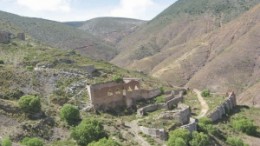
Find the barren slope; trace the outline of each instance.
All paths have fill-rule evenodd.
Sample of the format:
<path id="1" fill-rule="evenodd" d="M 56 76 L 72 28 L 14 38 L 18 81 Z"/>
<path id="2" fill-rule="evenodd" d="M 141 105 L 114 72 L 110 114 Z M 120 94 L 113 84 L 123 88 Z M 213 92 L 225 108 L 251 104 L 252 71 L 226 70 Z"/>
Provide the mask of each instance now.
<path id="1" fill-rule="evenodd" d="M 128 35 L 134 31 L 137 28 L 145 23 L 146 22 L 142 20 L 123 18 L 106 17 L 102 17 L 100 18 L 96 18 L 83 22 L 66 22 L 65 24 L 71 25 L 72 26 L 90 33 L 95 36 L 102 39 L 103 40 L 110 42 L 114 44 L 118 43 L 122 38 Z"/>

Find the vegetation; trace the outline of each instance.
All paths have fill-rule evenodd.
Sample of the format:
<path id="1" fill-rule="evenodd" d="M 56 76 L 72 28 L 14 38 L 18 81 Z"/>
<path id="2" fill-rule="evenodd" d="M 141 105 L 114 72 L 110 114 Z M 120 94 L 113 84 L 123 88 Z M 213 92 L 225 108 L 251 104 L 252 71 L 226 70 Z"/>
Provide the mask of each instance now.
<path id="1" fill-rule="evenodd" d="M 70 104 L 66 104 L 61 108 L 60 115 L 61 119 L 66 121 L 69 125 L 73 125 L 77 124 L 80 118 L 80 113 L 78 108 Z"/>
<path id="2" fill-rule="evenodd" d="M 238 131 L 240 131 L 249 135 L 255 135 L 257 131 L 256 132 L 257 127 L 254 125 L 253 121 L 248 119 L 249 118 L 243 117 L 236 117 L 231 120 L 231 124 L 234 129 Z"/>
<path id="3" fill-rule="evenodd" d="M 249 146 L 243 142 L 240 138 L 236 137 L 228 137 L 226 141 L 228 145 L 229 144 L 231 146 Z"/>
<path id="4" fill-rule="evenodd" d="M 195 131 L 195 132 L 192 133 L 192 138 L 190 142 L 189 141 L 190 146 L 208 146 L 210 144 L 210 140 L 208 136 L 209 135 L 203 134 L 205 133 Z"/>
<path id="5" fill-rule="evenodd" d="M 12 146 L 12 140 L 11 142 L 10 138 L 3 138 L 1 142 L 1 146 Z"/>
<path id="6" fill-rule="evenodd" d="M 102 125 L 98 120 L 91 118 L 89 119 L 84 119 L 79 125 L 72 129 L 71 136 L 71 137 L 77 141 L 78 145 L 83 146 L 88 145 L 90 143 L 94 141 L 98 141 L 100 139 L 105 137 L 106 135 L 106 134 Z"/>
<path id="7" fill-rule="evenodd" d="M 167 142 L 167 146 L 177 146 L 174 144 L 183 144 L 188 145 L 189 140 L 191 139 L 190 134 L 190 133 L 187 129 L 183 129 L 181 128 L 170 132 L 168 141 Z"/>
<path id="8" fill-rule="evenodd" d="M 21 143 L 23 144 L 21 145 L 28 146 L 44 146 L 44 145 L 43 141 L 38 138 L 29 138 L 27 137 L 23 139 Z"/>
<path id="9" fill-rule="evenodd" d="M 110 138 L 109 139 L 105 138 L 100 139 L 99 141 L 90 143 L 90 144 L 87 145 L 89 146 L 120 146 L 117 142 Z"/>
<path id="10" fill-rule="evenodd" d="M 198 122 L 199 130 L 209 134 L 211 134 L 215 135 L 217 133 L 217 129 L 213 126 L 212 121 L 208 118 L 203 118 L 199 119 L 199 124 Z"/>
<path id="11" fill-rule="evenodd" d="M 18 102 L 20 107 L 24 112 L 29 113 L 36 113 L 41 111 L 41 105 L 40 98 L 36 96 L 32 95 L 25 95 L 27 96 L 22 96 L 19 100 Z"/>
<path id="12" fill-rule="evenodd" d="M 210 90 L 209 89 L 205 89 L 201 92 L 201 96 L 206 97 L 210 97 L 211 93 L 210 95 Z"/>
<path id="13" fill-rule="evenodd" d="M 2 60 L 0 60 L 0 64 L 4 64 L 4 61 Z"/>
<path id="14" fill-rule="evenodd" d="M 164 103 L 165 101 L 165 96 L 163 95 L 159 95 L 161 96 L 157 96 L 155 99 L 155 102 L 158 103 Z"/>

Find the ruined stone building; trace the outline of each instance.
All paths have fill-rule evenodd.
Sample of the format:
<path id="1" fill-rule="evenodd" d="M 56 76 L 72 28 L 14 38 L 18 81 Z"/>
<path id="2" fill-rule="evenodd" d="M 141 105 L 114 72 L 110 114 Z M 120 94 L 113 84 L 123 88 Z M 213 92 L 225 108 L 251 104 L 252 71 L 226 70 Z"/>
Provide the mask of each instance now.
<path id="1" fill-rule="evenodd" d="M 137 101 L 141 99 L 149 99 L 157 96 L 161 93 L 159 89 L 150 90 L 140 89 L 140 85 L 139 81 L 135 80 L 125 80 L 121 82 L 119 82 L 111 81 L 111 82 L 88 85 L 87 87 L 91 103 L 94 109 L 99 110 L 107 110 L 112 108 L 123 107 L 131 107 Z"/>
<path id="2" fill-rule="evenodd" d="M 11 39 L 11 35 L 13 35 L 9 32 L 4 31 L 0 31 L 0 43 L 9 43 Z"/>

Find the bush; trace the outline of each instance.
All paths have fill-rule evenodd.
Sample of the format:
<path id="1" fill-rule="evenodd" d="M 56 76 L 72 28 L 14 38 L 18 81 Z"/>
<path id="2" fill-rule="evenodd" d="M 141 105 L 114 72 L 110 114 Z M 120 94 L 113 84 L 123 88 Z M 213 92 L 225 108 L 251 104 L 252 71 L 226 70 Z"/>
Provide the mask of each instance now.
<path id="1" fill-rule="evenodd" d="M 29 138 L 27 137 L 23 139 L 21 143 L 26 146 L 43 146 L 44 145 L 42 140 L 41 140 L 38 138 Z"/>
<path id="2" fill-rule="evenodd" d="M 94 141 L 98 141 L 100 139 L 105 137 L 106 135 L 103 127 L 102 124 L 98 121 L 92 118 L 90 119 L 85 119 L 77 126 L 73 128 L 71 133 L 71 137 L 77 141 L 78 145 L 83 146 L 87 145 L 92 142 Z"/>
<path id="3" fill-rule="evenodd" d="M 243 142 L 240 138 L 234 137 L 228 137 L 226 141 L 228 145 L 229 144 L 231 146 L 249 146 Z"/>
<path id="4" fill-rule="evenodd" d="M 11 142 L 10 138 L 4 138 L 1 143 L 1 146 L 12 146 L 12 142 Z"/>
<path id="5" fill-rule="evenodd" d="M 182 143 L 182 145 L 184 141 L 185 145 L 187 145 L 190 139 L 190 133 L 187 129 L 183 129 L 181 128 L 170 132 L 169 137 L 167 144 L 167 146 L 177 146 L 174 144 L 178 144 Z"/>
<path id="6" fill-rule="evenodd" d="M 204 89 L 201 94 L 201 96 L 205 97 L 209 97 L 210 95 L 210 90 L 208 89 Z"/>
<path id="7" fill-rule="evenodd" d="M 19 99 L 18 103 L 20 107 L 24 112 L 31 113 L 36 113 L 40 111 L 41 109 L 41 105 L 39 97 L 30 95 L 25 95 L 27 96 L 23 96 Z"/>
<path id="8" fill-rule="evenodd" d="M 4 61 L 2 60 L 0 60 L 0 64 L 4 64 Z"/>
<path id="9" fill-rule="evenodd" d="M 99 141 L 90 143 L 88 146 L 120 146 L 117 142 L 112 139 L 108 138 L 110 139 L 104 138 L 100 139 Z"/>
<path id="10" fill-rule="evenodd" d="M 199 129 L 200 131 L 210 134 L 216 135 L 217 133 L 217 129 L 213 126 L 212 121 L 208 118 L 201 118 L 198 123 Z"/>
<path id="11" fill-rule="evenodd" d="M 186 142 L 182 139 L 184 138 L 176 138 L 174 145 L 175 146 L 185 146 L 186 144 Z"/>
<path id="12" fill-rule="evenodd" d="M 119 76 L 114 76 L 113 78 L 113 82 L 114 81 L 118 83 L 123 82 L 123 77 Z"/>
<path id="13" fill-rule="evenodd" d="M 256 130 L 257 128 L 254 124 L 252 120 L 250 120 L 245 117 L 238 117 L 233 119 L 232 118 L 231 124 L 232 126 L 235 130 L 240 131 L 249 135 L 254 135 L 256 134 Z"/>
<path id="14" fill-rule="evenodd" d="M 69 104 L 65 104 L 62 108 L 60 112 L 60 115 L 61 119 L 66 121 L 69 125 L 73 125 L 77 124 L 80 118 L 80 113 L 78 108 L 74 106 Z"/>
<path id="15" fill-rule="evenodd" d="M 33 71 L 34 67 L 32 66 L 26 66 L 26 69 L 29 71 Z"/>
<path id="16" fill-rule="evenodd" d="M 164 95 L 162 95 L 155 98 L 156 101 L 154 102 L 159 103 L 164 103 L 166 101 Z"/>
<path id="17" fill-rule="evenodd" d="M 162 87 L 160 87 L 160 94 L 164 94 L 165 92 L 164 88 Z"/>
<path id="18" fill-rule="evenodd" d="M 210 143 L 209 137 L 205 134 L 201 132 L 200 133 L 196 131 L 192 133 L 192 140 L 189 142 L 190 146 L 208 146 Z"/>

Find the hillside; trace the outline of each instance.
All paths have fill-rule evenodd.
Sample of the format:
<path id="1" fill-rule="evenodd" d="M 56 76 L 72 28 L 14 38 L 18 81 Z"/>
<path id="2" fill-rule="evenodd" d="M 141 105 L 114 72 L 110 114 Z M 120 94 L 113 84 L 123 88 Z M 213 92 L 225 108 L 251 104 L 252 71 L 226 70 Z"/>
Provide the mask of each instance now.
<path id="1" fill-rule="evenodd" d="M 110 42 L 114 44 L 118 43 L 121 39 L 135 31 L 136 29 L 145 23 L 145 21 L 134 19 L 121 18 L 107 17 L 103 17 L 99 18 L 95 18 L 87 21 L 81 22 L 66 22 L 65 24 L 72 26 L 85 31 L 103 40 Z"/>
<path id="2" fill-rule="evenodd" d="M 42 19 L 22 17 L 8 13 L 0 11 L 0 30 L 10 30 L 13 32 L 24 32 L 29 35 L 34 39 L 39 41 L 47 45 L 65 50 L 75 50 L 80 53 L 92 58 L 97 59 L 109 60 L 113 58 L 116 54 L 116 50 L 111 45 L 104 41 L 100 40 L 94 36 L 88 33 L 83 32 L 75 28 L 65 25 L 61 23 Z"/>
<path id="3" fill-rule="evenodd" d="M 259 79 L 259 65 L 259 38 L 259 5 L 255 6 L 260 0 L 247 1 L 237 0 L 229 1 L 219 0 L 215 1 L 201 0 L 195 2 L 190 0 L 179 0 L 155 18 L 124 39 L 118 44 L 122 52 L 111 61 L 111 62 L 123 67 L 144 72 L 178 86 L 187 86 L 200 89 L 209 88 L 213 91 L 224 92 L 234 90 L 239 93 L 254 85 Z"/>

